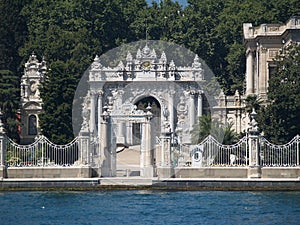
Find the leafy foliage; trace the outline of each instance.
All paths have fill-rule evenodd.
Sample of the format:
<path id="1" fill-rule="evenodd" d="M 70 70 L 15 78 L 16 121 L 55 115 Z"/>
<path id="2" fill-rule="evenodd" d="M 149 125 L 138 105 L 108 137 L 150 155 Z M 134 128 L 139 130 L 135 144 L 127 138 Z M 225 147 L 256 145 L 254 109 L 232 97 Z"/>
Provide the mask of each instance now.
<path id="1" fill-rule="evenodd" d="M 225 127 L 220 124 L 217 120 L 212 119 L 210 114 L 209 114 L 198 118 L 198 123 L 195 124 L 192 131 L 192 143 L 197 144 L 204 140 L 208 135 L 212 135 L 213 136 L 220 142 L 224 144 L 229 145 L 235 143 L 237 140 L 237 135 L 232 129 L 232 125 L 228 123 Z"/>
<path id="2" fill-rule="evenodd" d="M 7 70 L 0 70 L 0 108 L 3 114 L 3 120 L 7 134 L 12 138 L 16 140 L 18 140 L 18 131 L 17 127 L 19 123 L 17 115 L 18 111 L 19 101 L 19 81 L 18 77 L 14 75 L 11 71 Z"/>
<path id="3" fill-rule="evenodd" d="M 13 90 L 4 90 L 4 91 L 16 93 L 14 89 L 18 87 L 16 83 L 20 77 L 24 62 L 33 51 L 40 57 L 44 56 L 53 71 L 49 71 L 49 80 L 44 83 L 44 89 L 42 93 L 45 111 L 41 119 L 44 133 L 50 135 L 55 142 L 71 138 L 71 111 L 72 99 L 75 91 L 76 85 L 96 54 L 100 55 L 109 50 L 122 44 L 146 38 L 157 39 L 174 42 L 183 45 L 200 56 L 213 71 L 226 94 L 233 94 L 237 88 L 242 94 L 245 69 L 245 52 L 242 42 L 242 23 L 251 22 L 255 26 L 264 23 L 286 22 L 289 17 L 300 14 L 299 0 L 275 0 L 271 1 L 263 0 L 259 1 L 251 0 L 238 1 L 232 0 L 225 1 L 219 0 L 189 0 L 187 6 L 183 8 L 179 3 L 171 0 L 165 0 L 158 3 L 154 2 L 149 6 L 145 0 L 97 0 L 75 1 L 61 0 L 54 1 L 44 0 L 8 1 L 0 0 L 0 70 L 9 71 L 15 79 L 1 82 L 9 82 Z M 6 116 L 14 121 L 12 112 L 7 107 L 3 110 Z M 60 95 L 48 92 L 53 90 L 64 90 Z M 11 95 L 14 102 L 18 99 L 17 95 Z M 8 101 L 1 96 L 1 102 Z M 63 124 L 66 129 L 58 129 Z M 12 126 L 6 124 L 6 128 Z"/>
<path id="4" fill-rule="evenodd" d="M 267 107 L 262 109 L 262 122 L 260 126 L 267 138 L 276 143 L 285 143 L 292 139 L 295 135 L 300 134 L 300 113 L 299 115 L 300 107 L 300 45 L 296 46 L 290 46 L 284 50 L 284 52 L 276 58 L 277 71 L 274 76 L 271 77 L 269 81 L 268 98 L 270 103 Z"/>

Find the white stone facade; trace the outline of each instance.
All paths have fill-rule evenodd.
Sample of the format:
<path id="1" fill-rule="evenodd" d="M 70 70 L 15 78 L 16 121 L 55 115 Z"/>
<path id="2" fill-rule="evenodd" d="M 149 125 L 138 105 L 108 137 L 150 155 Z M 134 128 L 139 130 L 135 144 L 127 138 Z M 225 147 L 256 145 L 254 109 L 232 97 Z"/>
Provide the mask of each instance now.
<path id="1" fill-rule="evenodd" d="M 300 17 L 293 17 L 288 20 L 286 24 L 262 24 L 257 27 L 253 27 L 251 23 L 245 23 L 243 26 L 244 40 L 244 44 L 246 48 L 246 96 L 256 94 L 261 100 L 267 100 L 268 80 L 273 74 L 275 66 L 273 60 L 278 53 L 285 47 L 293 43 L 300 43 Z"/>
<path id="2" fill-rule="evenodd" d="M 219 97 L 219 105 L 215 108 L 217 112 L 215 116 L 220 119 L 223 123 L 233 123 L 233 127 L 238 133 L 247 131 L 249 121 L 249 117 L 245 111 L 245 99 L 250 95 L 255 95 L 266 104 L 268 87 L 268 82 L 271 76 L 273 76 L 275 71 L 275 65 L 273 61 L 277 54 L 285 47 L 291 44 L 300 43 L 300 17 L 292 17 L 284 24 L 262 24 L 257 27 L 253 27 L 251 23 L 243 23 L 244 44 L 246 51 L 246 70 L 245 77 L 246 89 L 244 95 L 236 92 L 234 96 L 225 96 L 222 92 Z"/>

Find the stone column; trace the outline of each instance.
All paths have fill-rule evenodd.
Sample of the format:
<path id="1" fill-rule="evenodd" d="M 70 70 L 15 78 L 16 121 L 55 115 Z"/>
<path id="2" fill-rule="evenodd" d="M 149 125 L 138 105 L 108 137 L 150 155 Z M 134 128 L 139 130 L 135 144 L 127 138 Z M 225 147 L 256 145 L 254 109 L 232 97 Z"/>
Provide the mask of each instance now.
<path id="1" fill-rule="evenodd" d="M 266 100 L 267 98 L 267 75 L 268 71 L 267 66 L 267 48 L 261 46 L 260 49 L 259 67 L 259 78 L 258 85 L 259 83 L 258 95 L 262 100 Z"/>
<path id="2" fill-rule="evenodd" d="M 190 126 L 190 130 L 194 129 L 193 128 L 194 123 L 195 125 L 195 93 L 194 91 L 190 91 L 189 100 L 189 110 Z"/>
<path id="3" fill-rule="evenodd" d="M 254 94 L 254 77 L 253 68 L 254 64 L 253 59 L 253 53 L 249 48 L 246 54 L 246 95 L 249 95 Z"/>
<path id="4" fill-rule="evenodd" d="M 152 163 L 153 159 L 153 149 L 151 137 L 151 121 L 152 115 L 151 111 L 146 113 L 145 121 L 142 125 L 142 134 L 141 141 L 140 160 L 141 176 L 144 177 L 153 177 L 153 167 Z"/>
<path id="5" fill-rule="evenodd" d="M 169 113 L 169 120 L 171 131 L 174 131 L 174 95 L 175 93 L 172 89 L 169 93 L 168 105 Z"/>
<path id="6" fill-rule="evenodd" d="M 93 135 L 95 131 L 95 108 L 96 94 L 93 90 L 91 93 L 91 103 L 90 108 L 91 106 L 90 111 L 90 131 Z"/>
<path id="7" fill-rule="evenodd" d="M 133 133 L 132 126 L 132 122 L 128 121 L 126 123 L 126 144 L 131 145 L 133 144 L 133 135 L 132 131 Z"/>
<path id="8" fill-rule="evenodd" d="M 197 112 L 197 116 L 199 117 L 203 116 L 202 115 L 203 108 L 202 103 L 203 105 L 202 100 L 202 91 L 200 91 L 198 92 L 197 107 L 198 105 L 197 110 L 198 108 Z"/>
<path id="9" fill-rule="evenodd" d="M 116 150 L 112 144 L 111 129 L 110 119 L 111 119 L 107 111 L 106 111 L 102 114 L 101 129 L 101 135 L 100 139 L 101 143 L 101 162 L 102 160 L 101 168 L 101 172 L 102 176 L 107 177 L 111 177 L 116 175 L 116 162 L 115 158 L 116 156 L 115 152 Z"/>
<path id="10" fill-rule="evenodd" d="M 102 103 L 103 91 L 99 91 L 98 94 L 98 116 L 97 114 L 98 120 L 98 138 L 100 137 L 101 133 L 101 123 L 102 117 L 101 119 L 102 111 L 103 108 Z"/>
<path id="11" fill-rule="evenodd" d="M 258 95 L 259 91 L 259 74 L 260 72 L 259 63 L 260 65 L 259 61 L 260 63 L 259 56 L 260 58 L 259 51 L 259 44 L 257 41 L 256 46 L 256 52 L 255 50 L 256 58 L 256 68 L 254 81 L 255 83 L 255 90 L 254 90 L 256 95 Z"/>

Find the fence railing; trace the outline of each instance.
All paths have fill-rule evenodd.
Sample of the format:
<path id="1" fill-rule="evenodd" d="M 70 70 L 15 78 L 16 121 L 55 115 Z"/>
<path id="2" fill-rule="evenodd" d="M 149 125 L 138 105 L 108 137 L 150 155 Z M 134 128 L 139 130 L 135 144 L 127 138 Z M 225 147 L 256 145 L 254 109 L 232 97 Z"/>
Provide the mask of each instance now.
<path id="1" fill-rule="evenodd" d="M 231 145 L 224 145 L 220 143 L 212 136 L 207 137 L 191 151 L 192 162 L 192 166 L 200 166 L 204 167 L 219 166 L 249 166 L 249 142 L 250 138 L 245 136 L 240 141 L 235 144 Z M 258 149 L 257 149 L 259 157 L 259 166 L 266 167 L 291 167 L 300 166 L 300 136 L 298 135 L 288 143 L 283 145 L 276 145 L 271 143 L 263 137 L 259 136 L 257 140 L 258 140 Z"/>
<path id="2" fill-rule="evenodd" d="M 72 166 L 77 159 L 78 161 L 78 138 L 76 138 L 68 144 L 64 145 L 58 145 L 51 142 L 44 136 L 38 136 L 34 143 L 27 145 L 20 145 L 8 138 L 6 145 L 6 167 L 36 167 L 59 166 Z"/>
<path id="3" fill-rule="evenodd" d="M 248 155 L 249 155 L 247 147 L 247 138 L 245 137 L 241 139 L 238 143 L 231 145 L 224 145 L 218 142 L 214 137 L 210 135 L 199 144 L 192 152 L 193 161 L 198 161 L 198 165 L 205 167 L 216 166 L 248 166 Z"/>
<path id="4" fill-rule="evenodd" d="M 266 167 L 290 167 L 299 166 L 299 152 L 300 136 L 298 135 L 292 139 L 289 143 L 282 145 L 276 145 L 271 143 L 263 137 L 260 138 L 260 165 Z"/>

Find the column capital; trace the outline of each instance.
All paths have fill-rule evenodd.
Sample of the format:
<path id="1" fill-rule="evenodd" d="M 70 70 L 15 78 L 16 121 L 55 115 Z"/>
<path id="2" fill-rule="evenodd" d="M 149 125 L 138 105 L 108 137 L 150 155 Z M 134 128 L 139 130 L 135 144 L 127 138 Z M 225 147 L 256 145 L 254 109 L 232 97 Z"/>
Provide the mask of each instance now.
<path id="1" fill-rule="evenodd" d="M 90 94 L 92 97 L 96 96 L 98 92 L 96 90 L 92 90 L 91 89 Z"/>
<path id="2" fill-rule="evenodd" d="M 101 115 L 103 119 L 103 122 L 106 123 L 108 122 L 110 115 L 107 111 L 104 111 L 102 115 Z"/>
<path id="3" fill-rule="evenodd" d="M 204 91 L 202 90 L 198 90 L 198 93 L 197 91 L 198 96 L 200 96 L 201 98 L 202 94 L 204 94 Z"/>
<path id="4" fill-rule="evenodd" d="M 248 48 L 246 51 L 246 55 L 245 53 L 246 57 L 249 55 L 253 56 L 253 53 L 256 51 L 254 49 Z"/>
<path id="5" fill-rule="evenodd" d="M 189 92 L 190 96 L 194 96 L 199 93 L 197 92 L 199 91 L 194 90 L 190 90 Z"/>
<path id="6" fill-rule="evenodd" d="M 103 96 L 104 95 L 104 91 L 100 90 L 98 90 L 97 93 L 99 96 Z"/>

